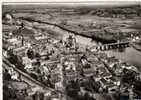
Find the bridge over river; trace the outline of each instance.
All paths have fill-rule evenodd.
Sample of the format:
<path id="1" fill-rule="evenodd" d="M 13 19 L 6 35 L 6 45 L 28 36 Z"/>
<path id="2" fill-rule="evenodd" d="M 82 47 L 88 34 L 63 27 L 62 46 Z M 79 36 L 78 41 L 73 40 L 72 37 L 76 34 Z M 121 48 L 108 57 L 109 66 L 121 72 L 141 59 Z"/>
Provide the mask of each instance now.
<path id="1" fill-rule="evenodd" d="M 101 45 L 97 45 L 92 47 L 91 50 L 93 49 L 96 50 L 103 50 L 101 51 L 113 49 L 124 48 L 129 47 L 131 42 L 133 41 L 126 41 L 124 42 L 120 42 L 107 44 Z"/>

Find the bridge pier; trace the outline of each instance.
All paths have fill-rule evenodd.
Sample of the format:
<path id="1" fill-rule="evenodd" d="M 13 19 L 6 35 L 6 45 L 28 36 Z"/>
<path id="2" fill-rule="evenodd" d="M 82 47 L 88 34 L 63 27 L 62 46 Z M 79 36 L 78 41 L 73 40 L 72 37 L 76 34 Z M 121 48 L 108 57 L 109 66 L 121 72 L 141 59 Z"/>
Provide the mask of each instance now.
<path id="1" fill-rule="evenodd" d="M 104 51 L 105 50 L 105 46 L 103 46 L 100 48 Z"/>
<path id="2" fill-rule="evenodd" d="M 109 49 L 113 49 L 111 45 L 109 45 Z"/>
<path id="3" fill-rule="evenodd" d="M 108 46 L 106 44 L 105 48 L 106 46 L 106 50 L 108 50 Z"/>
<path id="4" fill-rule="evenodd" d="M 107 50 L 106 46 L 104 46 L 104 50 Z"/>
<path id="5" fill-rule="evenodd" d="M 98 50 L 101 50 L 101 46 L 100 47 L 99 45 Z"/>
<path id="6" fill-rule="evenodd" d="M 102 47 L 101 45 L 100 50 L 103 50 L 103 46 Z"/>
<path id="7" fill-rule="evenodd" d="M 116 48 L 119 48 L 120 46 L 121 45 L 116 45 Z"/>
<path id="8" fill-rule="evenodd" d="M 120 47 L 121 48 L 123 48 L 125 46 L 121 44 Z"/>
<path id="9" fill-rule="evenodd" d="M 124 45 L 127 47 L 128 47 L 131 45 L 129 44 Z"/>

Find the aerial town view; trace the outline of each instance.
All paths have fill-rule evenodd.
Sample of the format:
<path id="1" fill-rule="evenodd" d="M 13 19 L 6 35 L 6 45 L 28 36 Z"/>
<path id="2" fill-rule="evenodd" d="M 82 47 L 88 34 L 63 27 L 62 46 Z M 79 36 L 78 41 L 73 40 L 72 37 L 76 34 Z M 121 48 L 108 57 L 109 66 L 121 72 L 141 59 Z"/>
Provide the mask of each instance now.
<path id="1" fill-rule="evenodd" d="M 3 100 L 141 100 L 141 2 L 136 3 L 117 5 L 103 5 L 63 3 L 29 4 L 16 3 L 12 4 L 2 3 L 2 61 L 3 83 Z"/>

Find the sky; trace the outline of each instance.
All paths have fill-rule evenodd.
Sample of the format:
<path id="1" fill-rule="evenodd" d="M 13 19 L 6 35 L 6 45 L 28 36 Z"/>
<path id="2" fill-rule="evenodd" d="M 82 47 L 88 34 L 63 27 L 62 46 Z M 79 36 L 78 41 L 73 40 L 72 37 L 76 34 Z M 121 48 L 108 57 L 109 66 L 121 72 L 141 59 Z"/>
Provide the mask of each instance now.
<path id="1" fill-rule="evenodd" d="M 141 5 L 141 0 L 133 0 L 135 1 L 130 0 L 126 1 L 128 0 L 96 0 L 98 1 L 94 0 L 74 0 L 76 1 L 72 0 L 60 0 L 62 1 L 54 0 L 46 0 L 48 1 L 41 0 L 36 0 L 32 1 L 34 0 L 27 1 L 25 0 L 19 1 L 15 0 L 16 1 L 14 2 L 13 2 L 14 0 L 4 0 L 6 1 L 2 2 L 2 4 L 7 4 L 5 5 L 9 4 L 14 5 L 15 3 L 18 4 L 22 4 L 20 5 L 24 4 L 28 5 L 29 4 L 37 5 L 38 4 L 43 5 L 48 4 L 50 4 L 57 5 L 55 4 L 60 5 L 73 6 L 82 5 L 93 5 L 97 6 L 97 5 L 101 6 L 105 5 L 109 6 L 109 5 L 113 6 L 111 5 L 125 5 L 138 4 L 140 3 Z"/>
<path id="2" fill-rule="evenodd" d="M 51 2 L 50 0 L 47 2 L 38 2 L 40 1 L 36 2 L 35 1 L 31 2 L 4 2 L 1 4 L 6 5 L 11 5 L 9 6 L 16 9 L 17 8 L 39 8 L 37 7 L 41 8 L 48 7 L 52 7 L 50 6 L 54 7 L 57 6 L 55 7 L 61 6 L 66 7 L 64 6 L 69 7 L 73 7 L 82 6 L 86 6 L 101 7 L 111 7 L 122 6 L 135 5 L 140 3 L 141 5 L 141 2 L 137 1 L 115 1 L 117 0 L 113 1 L 109 1 L 111 0 L 105 1 L 106 0 L 102 1 L 101 0 L 99 1 L 82 1 L 78 0 L 74 2 L 70 1 L 60 2 L 55 1 L 57 2 Z"/>

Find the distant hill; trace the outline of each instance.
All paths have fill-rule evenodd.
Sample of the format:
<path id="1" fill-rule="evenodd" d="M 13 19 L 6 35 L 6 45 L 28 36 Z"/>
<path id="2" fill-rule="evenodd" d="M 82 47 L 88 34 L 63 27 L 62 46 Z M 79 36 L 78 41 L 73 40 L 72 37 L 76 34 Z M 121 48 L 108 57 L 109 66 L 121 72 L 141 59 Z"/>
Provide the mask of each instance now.
<path id="1" fill-rule="evenodd" d="M 20 4 L 4 5 L 2 6 L 3 10 L 3 13 L 8 11 L 11 12 L 16 13 L 20 12 L 27 13 L 38 13 L 42 11 L 43 12 L 48 13 L 48 12 L 53 10 L 55 12 L 61 12 L 63 8 L 63 10 L 67 10 L 67 12 L 63 12 L 63 14 L 66 14 L 73 9 L 73 11 L 71 12 L 77 12 L 76 14 L 82 15 L 85 14 L 96 15 L 102 17 L 118 17 L 118 15 L 124 15 L 124 17 L 130 17 L 130 15 L 135 16 L 141 16 L 141 6 L 138 2 L 138 5 L 137 2 L 126 2 L 128 3 L 123 2 L 123 5 L 122 2 L 116 3 L 110 3 L 110 1 L 108 5 L 108 3 L 104 5 L 105 4 L 99 3 L 100 4 L 96 5 L 98 3 L 89 4 L 91 3 L 85 4 L 87 3 L 79 3 L 72 5 L 72 3 L 66 3 L 66 6 L 65 4 L 57 3 L 40 4 L 30 5 L 32 4 Z M 121 5 L 119 5 L 120 3 Z M 76 13 L 73 13 L 74 14 Z"/>
<path id="2" fill-rule="evenodd" d="M 117 7 L 113 7 L 99 8 L 90 8 L 92 7 L 85 9 L 87 8 L 80 8 L 75 11 L 80 11 L 80 14 L 85 14 L 96 15 L 102 17 L 113 17 L 113 14 L 116 18 L 118 15 L 124 15 L 124 17 L 127 17 L 131 15 L 136 16 L 141 16 L 141 6 L 139 5 L 132 5 L 128 6 Z"/>
<path id="3" fill-rule="evenodd" d="M 34 9 L 51 9 L 55 8 L 58 9 L 63 8 L 64 10 L 64 8 L 68 9 L 66 8 L 70 9 L 69 8 L 77 9 L 81 8 L 79 9 L 84 8 L 86 9 L 91 8 L 102 8 L 117 7 L 127 7 L 135 5 L 141 4 L 141 2 L 137 2 L 131 1 L 133 2 L 129 1 L 131 2 L 124 1 L 126 2 L 122 1 L 121 2 L 117 1 L 119 2 L 106 1 L 100 2 L 96 1 L 98 2 L 94 1 L 96 2 L 92 1 L 93 2 L 88 1 L 86 2 L 78 2 L 74 3 L 72 2 L 66 3 L 68 2 L 60 3 L 54 3 L 56 2 L 52 3 L 54 2 L 50 3 L 47 2 L 43 3 L 31 3 L 33 4 L 29 3 L 17 3 L 13 4 L 15 3 L 9 4 L 11 3 L 5 3 L 2 5 L 3 11 L 6 10 L 18 10 L 22 9 L 22 10 L 26 9 L 24 10 L 31 9 L 29 10 Z"/>

